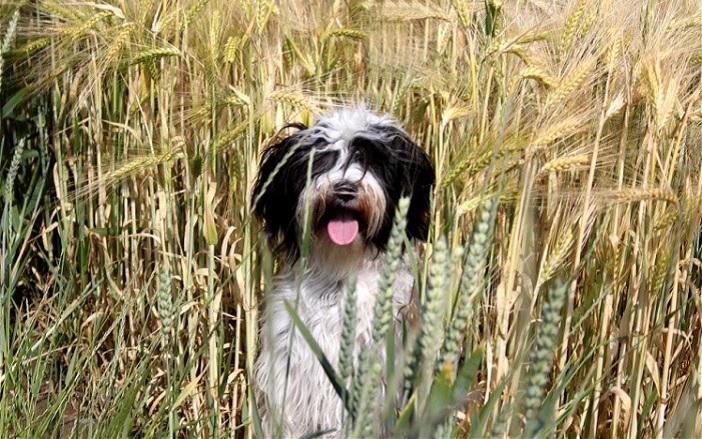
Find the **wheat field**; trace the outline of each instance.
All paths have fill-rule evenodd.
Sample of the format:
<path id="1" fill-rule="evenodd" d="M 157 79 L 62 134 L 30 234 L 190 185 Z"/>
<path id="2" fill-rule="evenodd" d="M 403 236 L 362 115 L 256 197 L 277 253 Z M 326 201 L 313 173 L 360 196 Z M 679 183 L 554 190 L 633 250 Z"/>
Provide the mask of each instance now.
<path id="1" fill-rule="evenodd" d="M 259 419 L 249 384 L 256 353 L 259 310 L 275 264 L 258 245 L 260 226 L 251 216 L 250 200 L 259 154 L 288 122 L 314 123 L 315 117 L 342 106 L 362 106 L 395 116 L 429 154 L 437 171 L 430 237 L 418 259 L 416 280 L 423 327 L 417 334 L 416 375 L 404 373 L 407 391 L 402 406 L 376 417 L 363 398 L 347 436 L 377 436 L 381 430 L 405 437 L 702 437 L 702 20 L 700 0 L 333 1 L 109 0 L 94 3 L 69 0 L 3 0 L 0 10 L 0 191 L 3 200 L 0 234 L 0 437 L 254 437 Z"/>

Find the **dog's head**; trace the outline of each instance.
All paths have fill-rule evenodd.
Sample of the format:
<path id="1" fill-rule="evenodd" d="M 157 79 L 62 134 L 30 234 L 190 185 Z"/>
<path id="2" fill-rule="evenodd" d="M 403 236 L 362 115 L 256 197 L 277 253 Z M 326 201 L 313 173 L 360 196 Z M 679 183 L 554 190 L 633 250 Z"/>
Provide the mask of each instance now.
<path id="1" fill-rule="evenodd" d="M 320 119 L 314 126 L 293 125 L 298 131 L 267 149 L 263 154 L 253 195 L 253 211 L 264 222 L 264 227 L 276 249 L 295 259 L 299 255 L 305 222 L 309 221 L 312 244 L 311 250 L 330 257 L 334 254 L 351 256 L 370 248 L 384 252 L 388 242 L 395 210 L 401 196 L 411 196 L 406 233 L 409 238 L 423 241 L 427 239 L 431 189 L 435 181 L 434 169 L 427 155 L 392 118 L 377 116 L 363 109 L 341 111 Z"/>

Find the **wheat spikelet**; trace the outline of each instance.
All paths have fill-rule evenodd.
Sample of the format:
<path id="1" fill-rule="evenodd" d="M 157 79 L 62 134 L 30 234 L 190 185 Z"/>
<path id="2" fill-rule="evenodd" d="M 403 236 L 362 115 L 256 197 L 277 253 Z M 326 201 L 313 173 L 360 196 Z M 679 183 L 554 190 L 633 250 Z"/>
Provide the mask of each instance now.
<path id="1" fill-rule="evenodd" d="M 590 154 L 580 154 L 573 156 L 561 157 L 551 160 L 544 165 L 539 171 L 541 175 L 554 172 L 560 172 L 580 168 L 589 165 L 591 161 Z"/>
<path id="2" fill-rule="evenodd" d="M 572 228 L 568 227 L 559 237 L 555 247 L 549 254 L 539 273 L 538 279 L 538 284 L 541 285 L 550 280 L 559 268 L 563 266 L 564 262 L 570 251 L 575 241 L 574 234 Z"/>
<path id="3" fill-rule="evenodd" d="M 497 196 L 496 192 L 488 195 L 482 195 L 476 196 L 459 205 L 457 209 L 458 215 L 463 215 L 471 213 L 478 209 L 481 205 L 491 198 Z M 499 203 L 512 203 L 518 199 L 520 192 L 516 184 L 512 182 L 502 189 L 499 195 Z"/>
<path id="4" fill-rule="evenodd" d="M 459 0 L 451 0 L 451 4 L 457 15 L 460 23 L 464 30 L 470 29 L 471 23 L 471 19 L 472 13 L 466 7 L 467 2 Z"/>
<path id="5" fill-rule="evenodd" d="M 25 138 L 22 138 L 17 144 L 13 153 L 8 173 L 5 180 L 4 197 L 5 202 L 8 206 L 13 199 L 14 191 L 13 192 L 14 182 L 17 175 L 25 144 Z"/>
<path id="6" fill-rule="evenodd" d="M 516 40 L 516 45 L 526 45 L 533 42 L 545 40 L 549 38 L 550 34 L 549 32 L 540 31 L 539 29 L 533 29 L 525 32 L 519 36 Z"/>
<path id="7" fill-rule="evenodd" d="M 219 10 L 215 8 L 212 12 L 210 21 L 209 38 L 209 47 L 210 61 L 213 63 L 217 63 L 219 56 L 219 48 L 221 25 L 221 15 Z"/>
<path id="8" fill-rule="evenodd" d="M 397 94 L 393 98 L 391 109 L 391 114 L 399 114 L 401 106 L 406 104 L 406 99 L 408 91 L 410 87 L 405 84 L 401 85 Z"/>
<path id="9" fill-rule="evenodd" d="M 143 171 L 152 169 L 159 165 L 166 163 L 177 157 L 182 155 L 183 151 L 182 144 L 174 139 L 172 148 L 164 151 L 158 154 L 146 156 L 139 156 L 127 162 L 116 169 L 110 172 L 105 175 L 104 184 L 111 185 L 123 180 L 128 177 L 136 175 Z"/>
<path id="10" fill-rule="evenodd" d="M 403 241 L 407 224 L 407 213 L 409 206 L 409 198 L 405 197 L 399 200 L 387 249 L 385 259 L 385 263 L 380 275 L 378 288 L 379 292 L 376 298 L 374 313 L 373 333 L 375 343 L 381 345 L 390 327 L 390 323 L 393 318 L 392 302 L 394 290 L 393 286 L 395 282 L 397 272 L 402 259 Z"/>
<path id="11" fill-rule="evenodd" d="M 374 429 L 377 424 L 375 421 L 376 413 L 376 404 L 373 403 L 377 401 L 377 384 L 380 380 L 382 372 L 382 367 L 379 362 L 375 362 L 371 367 L 370 371 L 366 380 L 364 379 L 363 388 L 356 415 L 354 434 L 349 437 L 363 437 L 365 438 L 378 436 Z"/>
<path id="12" fill-rule="evenodd" d="M 582 18 L 582 23 L 579 27 L 578 31 L 578 35 L 581 37 L 587 34 L 592 28 L 594 24 L 599 13 L 599 5 L 596 4 L 594 5 L 591 4 L 588 9 L 589 9 L 588 13 Z"/>
<path id="13" fill-rule="evenodd" d="M 452 28 L 450 23 L 441 23 L 438 28 L 438 33 L 436 41 L 436 50 L 435 48 L 437 54 L 444 54 L 447 47 L 452 37 Z"/>
<path id="14" fill-rule="evenodd" d="M 507 40 L 504 38 L 496 38 L 493 42 L 489 47 L 486 53 L 486 58 L 491 57 L 498 53 L 507 53 L 510 48 L 515 45 L 513 40 Z"/>
<path id="15" fill-rule="evenodd" d="M 356 282 L 357 280 L 355 276 L 351 276 L 348 282 L 343 317 L 340 340 L 339 361 L 339 377 L 341 382 L 346 386 L 353 375 L 353 362 L 354 364 L 353 352 L 356 336 L 356 319 L 357 311 Z"/>
<path id="16" fill-rule="evenodd" d="M 610 103 L 605 113 L 604 118 L 605 121 L 608 120 L 615 115 L 619 113 L 619 111 L 623 109 L 625 105 L 625 98 L 622 94 L 618 94 Z"/>
<path id="17" fill-rule="evenodd" d="M 655 126 L 659 129 L 663 129 L 673 113 L 677 98 L 678 84 L 676 78 L 672 77 L 661 78 L 661 72 L 657 63 L 646 63 L 645 70 L 648 79 L 649 91 L 648 97 L 653 107 Z"/>
<path id="18" fill-rule="evenodd" d="M 491 164 L 493 160 L 498 161 L 515 152 L 519 151 L 520 146 L 515 143 L 503 143 L 500 149 L 495 154 L 490 150 L 486 151 L 477 157 L 473 154 L 468 155 L 446 173 L 441 183 L 441 188 L 446 188 L 460 177 L 467 181 L 478 173 L 486 168 Z M 477 148 L 477 140 L 472 137 L 471 142 L 472 144 L 470 150 L 474 152 Z"/>
<path id="19" fill-rule="evenodd" d="M 679 210 L 676 206 L 669 206 L 662 217 L 657 220 L 655 228 L 657 230 L 661 230 L 669 228 L 676 220 L 678 218 Z"/>
<path id="20" fill-rule="evenodd" d="M 486 35 L 493 37 L 500 34 L 502 31 L 502 25 L 499 19 L 504 1 L 505 0 L 487 0 L 485 3 L 486 20 L 485 18 L 485 29 Z"/>
<path id="21" fill-rule="evenodd" d="M 542 305 L 541 320 L 530 356 L 531 363 L 527 380 L 526 396 L 524 403 L 527 423 L 522 437 L 535 437 L 552 419 L 553 413 L 539 413 L 543 403 L 543 396 L 548 382 L 551 369 L 551 361 L 554 355 L 554 347 L 558 338 L 560 318 L 560 311 L 564 304 L 568 285 L 558 282 L 550 289 L 548 297 Z M 544 419 L 544 416 L 549 416 L 549 419 Z"/>
<path id="22" fill-rule="evenodd" d="M 702 17 L 699 16 L 699 14 L 694 14 L 694 15 L 676 19 L 676 18 L 670 20 L 666 26 L 666 30 L 670 30 L 683 31 L 695 27 L 702 27 Z"/>
<path id="23" fill-rule="evenodd" d="M 539 135 L 533 143 L 533 147 L 535 151 L 546 147 L 558 139 L 568 137 L 576 133 L 585 128 L 583 119 L 579 117 L 570 117 L 549 127 L 546 131 Z"/>
<path id="24" fill-rule="evenodd" d="M 223 61 L 226 63 L 233 63 L 241 47 L 242 39 L 238 37 L 228 37 L 223 50 Z"/>
<path id="25" fill-rule="evenodd" d="M 175 309 L 173 301 L 168 265 L 164 263 L 161 269 L 156 301 L 157 301 L 158 316 L 161 324 L 161 332 L 165 340 L 168 340 L 172 332 L 173 324 L 173 317 L 175 313 Z"/>
<path id="26" fill-rule="evenodd" d="M 444 12 L 437 8 L 433 8 L 427 5 L 416 3 L 409 4 L 405 2 L 392 3 L 386 2 L 381 10 L 383 18 L 389 21 L 410 21 L 432 19 L 436 19 L 449 22 L 450 20 L 449 16 Z"/>
<path id="27" fill-rule="evenodd" d="M 232 87 L 233 93 L 226 98 L 225 101 L 228 104 L 236 106 L 247 106 L 251 104 L 251 99 L 247 95 L 240 91 Z"/>
<path id="28" fill-rule="evenodd" d="M 279 14 L 279 10 L 275 2 L 268 0 L 264 0 L 259 2 L 257 11 L 256 24 L 259 31 L 263 31 L 267 25 L 269 21 L 271 16 L 277 15 Z"/>
<path id="29" fill-rule="evenodd" d="M 419 349 L 419 364 L 420 388 L 424 388 L 425 392 L 434 370 L 436 361 L 437 347 L 441 341 L 441 331 L 445 291 L 449 270 L 448 263 L 449 259 L 446 238 L 442 235 L 436 241 L 433 247 L 431 263 L 429 270 L 429 284 L 422 308 L 421 314 L 423 319 L 419 337 L 417 341 Z"/>
<path id="30" fill-rule="evenodd" d="M 344 28 L 338 28 L 340 29 L 335 29 L 325 34 L 325 38 L 324 36 L 323 39 L 330 38 L 348 38 L 354 40 L 366 40 L 368 36 L 367 32 L 360 30 L 356 29 Z"/>
<path id="31" fill-rule="evenodd" d="M 6 54 L 29 55 L 36 51 L 48 46 L 52 41 L 48 38 L 38 38 L 12 51 L 5 52 Z"/>
<path id="32" fill-rule="evenodd" d="M 503 48 L 504 53 L 508 53 L 513 54 L 520 58 L 527 66 L 535 66 L 540 68 L 540 64 L 537 60 L 537 58 L 525 45 L 517 43 L 513 44 L 510 44 Z"/>
<path id="33" fill-rule="evenodd" d="M 452 183 L 465 173 L 466 170 L 474 163 L 475 157 L 471 154 L 470 154 L 460 161 L 454 166 L 449 169 L 445 174 L 441 184 L 441 188 L 444 189 L 451 185 Z M 471 140 L 471 150 L 475 150 L 477 140 L 473 137 Z"/>
<path id="34" fill-rule="evenodd" d="M 113 13 L 109 11 L 104 11 L 96 14 L 92 17 L 82 25 L 76 29 L 70 32 L 70 41 L 74 42 L 83 36 L 89 31 L 98 23 L 108 17 L 113 16 Z"/>
<path id="35" fill-rule="evenodd" d="M 111 61 L 117 58 L 117 56 L 124 46 L 128 39 L 132 31 L 135 27 L 135 23 L 129 23 L 122 26 L 122 27 L 114 38 L 110 39 L 110 44 L 107 49 L 104 56 L 105 60 Z"/>
<path id="36" fill-rule="evenodd" d="M 227 131 L 217 138 L 217 139 L 213 145 L 210 155 L 215 154 L 219 152 L 227 145 L 231 143 L 235 140 L 240 136 L 245 133 L 249 126 L 249 121 L 244 121 L 232 129 Z"/>
<path id="37" fill-rule="evenodd" d="M 441 354 L 440 367 L 448 363 L 457 367 L 457 361 L 461 346 L 460 342 L 464 334 L 472 313 L 471 297 L 481 289 L 484 281 L 483 277 L 487 260 L 487 252 L 490 247 L 496 214 L 497 200 L 489 197 L 485 202 L 480 215 L 474 226 L 467 252 L 467 256 L 463 268 L 459 293 L 454 313 L 449 324 Z"/>
<path id="38" fill-rule="evenodd" d="M 615 66 L 620 58 L 622 49 L 622 43 L 621 38 L 615 38 L 614 42 L 610 45 L 607 51 L 606 56 L 606 60 L 608 66 Z"/>
<path id="39" fill-rule="evenodd" d="M 575 7 L 568 17 L 564 25 L 563 33 L 559 47 L 559 53 L 564 54 L 571 46 L 573 38 L 576 29 L 585 7 L 586 1 L 584 0 L 579 0 Z"/>
<path id="40" fill-rule="evenodd" d="M 441 119 L 441 124 L 445 126 L 452 121 L 458 119 L 464 119 L 470 115 L 470 107 L 463 105 L 450 105 L 443 111 Z"/>
<path id="41" fill-rule="evenodd" d="M 0 45 L 0 93 L 2 90 L 2 80 L 4 69 L 4 56 L 6 52 L 8 52 L 14 41 L 15 37 L 20 13 L 18 8 L 13 14 L 8 24 L 7 28 Z"/>
<path id="42" fill-rule="evenodd" d="M 656 258 L 656 262 L 653 270 L 653 274 L 651 284 L 651 291 L 655 296 L 665 294 L 662 290 L 664 286 L 665 281 L 668 277 L 669 268 L 669 255 L 667 255 L 663 252 L 659 252 L 659 257 Z"/>
<path id="43" fill-rule="evenodd" d="M 595 65 L 593 58 L 590 58 L 583 62 L 571 72 L 562 78 L 559 83 L 548 96 L 546 102 L 544 112 L 549 113 L 576 89 L 580 88 L 586 78 L 592 75 Z"/>
<path id="44" fill-rule="evenodd" d="M 615 190 L 608 193 L 607 197 L 617 203 L 627 203 L 645 201 L 665 201 L 677 205 L 678 201 L 676 194 L 672 191 L 667 189 L 653 188 L 655 189 L 634 189 L 627 189 Z"/>
<path id="45" fill-rule="evenodd" d="M 180 51 L 173 47 L 168 48 L 161 48 L 149 50 L 138 54 L 133 58 L 130 61 L 131 64 L 139 64 L 139 63 L 152 61 L 159 58 L 165 57 L 176 56 L 180 56 Z"/>
<path id="46" fill-rule="evenodd" d="M 543 70 L 537 67 L 527 67 L 520 72 L 520 77 L 527 79 L 534 79 L 541 83 L 547 88 L 551 88 L 555 86 L 555 80 L 547 73 Z"/>
<path id="47" fill-rule="evenodd" d="M 185 20 L 179 30 L 181 31 L 193 21 L 197 16 L 202 9 L 210 0 L 196 0 L 193 4 L 192 3 L 186 12 L 185 16 Z"/>
<path id="48" fill-rule="evenodd" d="M 9 50 L 13 43 L 15 39 L 17 28 L 17 24 L 19 19 L 20 13 L 18 9 L 13 12 L 12 17 L 9 22 L 6 30 L 2 40 L 2 44 L 0 44 L 0 55 L 5 53 Z M 4 58 L 1 57 L 0 56 L 0 64 Z"/>
<path id="49" fill-rule="evenodd" d="M 269 95 L 269 99 L 275 102 L 279 102 L 288 104 L 295 108 L 301 108 L 312 112 L 316 111 L 316 107 L 312 102 L 308 100 L 304 94 L 287 90 L 279 90 L 273 92 Z"/>

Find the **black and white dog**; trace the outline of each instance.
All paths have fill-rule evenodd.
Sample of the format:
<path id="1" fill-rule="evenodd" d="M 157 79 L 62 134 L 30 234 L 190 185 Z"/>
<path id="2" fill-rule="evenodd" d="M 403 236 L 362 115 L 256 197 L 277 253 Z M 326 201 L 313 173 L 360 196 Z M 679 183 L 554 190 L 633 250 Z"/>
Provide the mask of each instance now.
<path id="1" fill-rule="evenodd" d="M 346 109 L 321 118 L 314 126 L 292 125 L 299 130 L 266 150 L 263 154 L 253 196 L 255 213 L 262 221 L 274 250 L 284 259 L 275 280 L 270 297 L 266 297 L 261 336 L 261 349 L 255 372 L 255 384 L 265 436 L 297 437 L 324 430 L 340 430 L 342 420 L 342 404 L 315 356 L 293 324 L 284 306 L 284 300 L 298 304 L 297 312 L 333 365 L 337 366 L 347 281 L 350 274 L 356 274 L 357 316 L 355 351 L 370 346 L 373 311 L 384 252 L 387 246 L 397 203 L 402 196 L 410 196 L 406 233 L 412 242 L 427 240 L 431 192 L 435 178 L 433 166 L 427 155 L 390 116 L 378 116 L 363 109 Z M 396 331 L 400 327 L 403 311 L 410 302 L 413 277 L 405 255 L 397 275 L 393 302 L 396 319 Z M 308 255 L 300 258 L 305 220 L 309 221 L 310 241 Z"/>

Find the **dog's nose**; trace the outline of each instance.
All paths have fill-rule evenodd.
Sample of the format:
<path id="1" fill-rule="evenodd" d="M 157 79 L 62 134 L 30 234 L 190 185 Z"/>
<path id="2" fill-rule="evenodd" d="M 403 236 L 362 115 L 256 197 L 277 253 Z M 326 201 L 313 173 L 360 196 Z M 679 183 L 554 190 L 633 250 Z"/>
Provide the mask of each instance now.
<path id="1" fill-rule="evenodd" d="M 341 182 L 334 185 L 335 196 L 341 200 L 347 202 L 352 200 L 356 198 L 357 192 L 357 187 L 355 184 L 347 182 Z"/>

